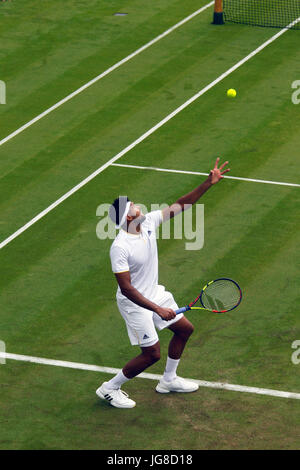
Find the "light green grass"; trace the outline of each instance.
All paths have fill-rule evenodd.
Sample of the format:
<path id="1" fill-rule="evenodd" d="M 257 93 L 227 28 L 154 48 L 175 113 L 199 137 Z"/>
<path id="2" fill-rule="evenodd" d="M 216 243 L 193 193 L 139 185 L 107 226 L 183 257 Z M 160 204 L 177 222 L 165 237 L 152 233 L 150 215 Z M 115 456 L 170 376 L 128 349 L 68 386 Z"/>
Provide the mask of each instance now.
<path id="1" fill-rule="evenodd" d="M 239 309 L 223 316 L 193 312 L 188 315 L 196 327 L 179 367 L 179 375 L 200 379 L 299 392 L 298 366 L 291 363 L 292 341 L 300 338 L 299 305 L 299 189 L 229 180 L 225 180 L 205 194 L 205 245 L 201 251 L 185 251 L 185 240 L 158 240 L 160 280 L 183 306 L 207 280 L 224 275 L 239 281 L 245 297 Z M 3 240 L 155 124 L 274 34 L 274 30 L 232 25 L 216 28 L 211 25 L 211 8 L 16 137 L 0 148 L 1 167 L 0 190 L 0 235 Z M 109 253 L 111 240 L 99 241 L 96 236 L 96 208 L 123 193 L 149 207 L 151 203 L 171 203 L 203 181 L 202 177 L 111 167 L 1 250 L 0 303 L 0 339 L 6 342 L 7 352 L 121 368 L 139 349 L 130 347 L 124 323 L 115 304 L 116 282 L 111 272 Z M 155 382 L 137 378 L 124 387 L 137 402 L 135 410 L 116 410 L 96 400 L 95 389 L 108 375 L 7 361 L 0 369 L 1 407 L 0 448 L 5 449 L 292 449 L 299 448 L 299 401 L 204 389 L 188 396 L 161 396 L 154 392 Z M 298 107 L 291 103 L 291 82 L 297 79 L 300 37 L 297 31 L 288 32 L 123 157 L 121 163 L 208 172 L 219 154 L 230 161 L 231 175 L 299 183 L 297 152 L 299 146 Z M 1 78 L 7 82 L 7 105 L 0 107 L 1 139 L 196 9 L 194 1 L 165 1 L 153 4 L 144 0 L 124 2 L 58 2 L 26 0 L 0 4 L 7 49 L 1 50 Z M 152 373 L 163 373 L 170 332 L 161 332 L 162 360 L 151 368 Z M 233 87 L 239 92 L 235 101 L 226 98 L 226 89 Z M 127 17 L 114 17 L 114 11 L 128 11 Z"/>

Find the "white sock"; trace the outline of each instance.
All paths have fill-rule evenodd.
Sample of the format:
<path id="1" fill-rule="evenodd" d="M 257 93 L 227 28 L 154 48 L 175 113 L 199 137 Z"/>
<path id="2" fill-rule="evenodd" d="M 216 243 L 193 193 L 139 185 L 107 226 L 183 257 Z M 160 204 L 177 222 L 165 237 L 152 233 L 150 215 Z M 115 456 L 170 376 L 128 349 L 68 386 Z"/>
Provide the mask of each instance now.
<path id="1" fill-rule="evenodd" d="M 130 379 L 125 376 L 121 370 L 118 374 L 105 384 L 105 387 L 111 390 L 118 389 L 126 382 Z"/>
<path id="2" fill-rule="evenodd" d="M 180 359 L 176 360 L 169 357 L 167 359 L 166 367 L 164 372 L 163 379 L 167 381 L 171 381 L 176 378 L 176 372 Z"/>

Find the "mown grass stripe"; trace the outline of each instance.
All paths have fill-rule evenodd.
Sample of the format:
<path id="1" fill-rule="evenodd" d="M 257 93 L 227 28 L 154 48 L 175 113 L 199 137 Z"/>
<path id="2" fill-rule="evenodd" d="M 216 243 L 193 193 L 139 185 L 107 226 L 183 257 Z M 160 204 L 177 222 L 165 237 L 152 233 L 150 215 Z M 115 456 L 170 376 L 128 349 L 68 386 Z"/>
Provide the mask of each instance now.
<path id="1" fill-rule="evenodd" d="M 124 155 L 134 148 L 155 132 L 165 124 L 204 94 L 248 61 L 281 36 L 288 30 L 284 28 L 270 38 L 234 65 L 228 69 L 222 74 L 203 88 L 180 106 L 130 144 L 83 180 L 41 212 L 0 243 L 0 250 L 4 247 L 59 205 L 84 186 L 101 173 L 113 163 L 120 159 Z M 300 17 L 292 23 L 294 24 L 300 21 Z M 72 96 L 73 97 L 72 93 L 68 98 Z M 90 84 L 94 81 L 92 80 L 89 84 Z"/>
<path id="2" fill-rule="evenodd" d="M 176 29 L 192 19 L 197 15 L 208 8 L 215 3 L 212 1 L 199 9 L 164 32 L 135 51 L 113 65 L 97 76 L 80 87 L 76 90 L 65 97 L 43 112 L 38 115 L 22 126 L 1 140 L 0 141 L 0 146 L 4 144 L 37 122 L 41 119 L 49 114 L 94 84 L 127 62 L 165 37 Z"/>

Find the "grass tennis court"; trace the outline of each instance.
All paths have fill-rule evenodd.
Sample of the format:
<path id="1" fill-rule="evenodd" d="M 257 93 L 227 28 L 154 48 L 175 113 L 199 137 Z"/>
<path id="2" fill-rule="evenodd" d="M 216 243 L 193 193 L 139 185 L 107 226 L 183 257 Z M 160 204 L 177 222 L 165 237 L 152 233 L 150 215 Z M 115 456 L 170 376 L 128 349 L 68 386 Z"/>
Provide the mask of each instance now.
<path id="1" fill-rule="evenodd" d="M 6 105 L 0 105 L 0 211 L 0 244 L 193 96 L 278 32 L 273 29 L 231 24 L 212 26 L 212 5 L 9 140 L 2 140 L 43 112 L 204 5 L 206 1 L 144 0 L 80 1 L 14 0 L 0 4 L 2 49 L 0 79 L 6 83 Z M 300 31 L 287 31 L 116 161 L 133 167 L 110 166 L 1 249 L 0 304 L 0 338 L 10 353 L 117 368 L 121 368 L 134 354 L 115 301 L 116 282 L 111 271 L 109 255 L 110 240 L 98 240 L 96 208 L 123 193 L 149 207 L 153 203 L 171 203 L 204 181 L 204 176 L 143 170 L 139 166 L 208 173 L 218 155 L 230 162 L 231 176 L 299 184 L 299 105 L 292 104 L 292 83 L 300 78 Z M 239 309 L 222 316 L 193 312 L 188 314 L 196 329 L 183 355 L 178 372 L 182 377 L 300 393 L 299 366 L 291 361 L 293 341 L 300 340 L 299 306 L 299 217 L 300 187 L 226 179 L 208 192 L 200 202 L 205 204 L 205 244 L 200 251 L 185 251 L 185 240 L 158 240 L 160 283 L 173 293 L 178 304 L 185 305 L 208 280 L 223 276 L 238 280 L 245 294 Z M 288 399 L 200 387 L 198 393 L 161 395 L 155 392 L 155 381 L 136 378 L 123 387 L 138 404 L 133 410 L 117 410 L 98 400 L 94 390 L 111 375 L 8 360 L 0 369 L 0 449 L 299 449 L 300 400 Z M 162 359 L 146 372 L 163 374 L 170 331 L 160 333 Z M 226 97 L 228 87 L 238 90 L 235 100 Z M 115 16 L 117 11 L 128 15 Z"/>

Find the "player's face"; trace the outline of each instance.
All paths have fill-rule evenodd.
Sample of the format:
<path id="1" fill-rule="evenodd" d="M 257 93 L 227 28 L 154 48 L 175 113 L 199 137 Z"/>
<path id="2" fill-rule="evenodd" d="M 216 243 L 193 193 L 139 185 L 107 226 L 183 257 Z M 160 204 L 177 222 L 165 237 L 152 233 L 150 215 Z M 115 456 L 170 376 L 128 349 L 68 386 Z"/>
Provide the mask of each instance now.
<path id="1" fill-rule="evenodd" d="M 132 219 L 133 220 L 138 217 L 143 216 L 140 206 L 138 205 L 133 202 L 131 202 L 128 214 Z"/>
<path id="2" fill-rule="evenodd" d="M 136 227 L 140 226 L 146 218 L 142 212 L 140 206 L 136 204 L 133 202 L 131 202 L 129 210 L 127 217 L 127 219 L 129 222 L 131 227 Z"/>

